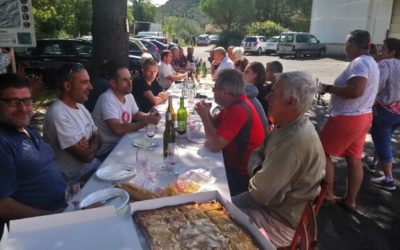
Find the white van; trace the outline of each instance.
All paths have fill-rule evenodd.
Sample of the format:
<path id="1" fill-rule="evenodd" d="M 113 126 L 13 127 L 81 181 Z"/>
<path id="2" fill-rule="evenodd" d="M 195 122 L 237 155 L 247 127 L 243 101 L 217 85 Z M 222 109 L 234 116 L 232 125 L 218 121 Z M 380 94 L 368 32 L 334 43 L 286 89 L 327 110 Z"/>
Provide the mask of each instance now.
<path id="1" fill-rule="evenodd" d="M 277 48 L 277 52 L 279 57 L 288 56 L 295 56 L 296 59 L 303 55 L 305 56 L 307 55 L 324 56 L 326 51 L 326 45 L 322 43 L 313 35 L 309 33 L 299 32 L 285 32 L 280 34 Z"/>

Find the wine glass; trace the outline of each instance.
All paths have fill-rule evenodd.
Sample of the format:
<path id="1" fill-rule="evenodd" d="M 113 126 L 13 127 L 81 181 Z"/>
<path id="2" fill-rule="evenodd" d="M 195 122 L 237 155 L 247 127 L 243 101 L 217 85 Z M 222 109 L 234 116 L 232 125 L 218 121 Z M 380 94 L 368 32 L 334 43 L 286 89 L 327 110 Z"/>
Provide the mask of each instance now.
<path id="1" fill-rule="evenodd" d="M 175 143 L 169 143 L 168 146 L 168 161 L 171 173 L 178 175 L 178 171 L 177 173 L 175 166 L 176 165 L 178 156 L 177 147 Z"/>
<path id="2" fill-rule="evenodd" d="M 152 123 L 148 123 L 150 124 L 147 124 L 146 129 L 146 136 L 150 138 L 151 139 L 155 136 L 156 130 L 156 125 Z"/>
<path id="3" fill-rule="evenodd" d="M 67 184 L 67 185 L 65 193 L 65 199 L 68 205 L 73 206 L 74 211 L 75 210 L 79 210 L 79 205 L 81 197 L 81 190 L 80 183 L 78 182 L 71 182 Z"/>
<path id="4" fill-rule="evenodd" d="M 136 152 L 136 161 L 140 166 L 145 167 L 147 165 L 148 161 L 147 148 L 145 147 L 143 148 L 138 148 Z"/>

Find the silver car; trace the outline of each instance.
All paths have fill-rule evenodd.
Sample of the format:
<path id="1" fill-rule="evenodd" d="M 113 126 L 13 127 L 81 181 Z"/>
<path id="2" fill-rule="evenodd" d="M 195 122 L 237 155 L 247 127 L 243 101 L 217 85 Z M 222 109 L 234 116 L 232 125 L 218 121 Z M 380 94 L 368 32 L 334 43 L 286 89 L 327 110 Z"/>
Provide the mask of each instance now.
<path id="1" fill-rule="evenodd" d="M 274 36 L 270 38 L 266 41 L 266 53 L 267 55 L 272 53 L 276 53 L 277 51 L 277 47 L 279 39 L 279 36 Z"/>
<path id="2" fill-rule="evenodd" d="M 279 57 L 288 56 L 293 56 L 298 59 L 301 56 L 313 55 L 321 57 L 325 55 L 326 49 L 326 45 L 322 43 L 313 35 L 309 33 L 299 32 L 285 32 L 280 34 L 278 43 L 277 52 Z"/>
<path id="3" fill-rule="evenodd" d="M 267 40 L 265 36 L 247 36 L 243 39 L 242 44 L 243 49 L 244 47 L 244 52 L 247 53 L 255 53 L 259 55 L 266 52 L 267 48 L 266 42 Z"/>

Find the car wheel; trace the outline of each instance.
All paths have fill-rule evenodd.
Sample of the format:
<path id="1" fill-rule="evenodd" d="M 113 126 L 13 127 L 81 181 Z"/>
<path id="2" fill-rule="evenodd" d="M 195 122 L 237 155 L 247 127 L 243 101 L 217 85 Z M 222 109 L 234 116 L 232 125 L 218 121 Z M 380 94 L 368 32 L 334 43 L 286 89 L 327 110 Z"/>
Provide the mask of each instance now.
<path id="1" fill-rule="evenodd" d="M 296 51 L 295 53 L 295 57 L 296 59 L 300 58 L 301 54 L 301 52 L 300 51 Z"/>
<path id="2" fill-rule="evenodd" d="M 259 55 L 259 57 L 262 53 L 262 48 L 260 47 L 257 51 L 257 55 Z"/>
<path id="3" fill-rule="evenodd" d="M 271 51 L 267 50 L 265 52 L 266 55 L 270 55 L 271 53 Z"/>
<path id="4" fill-rule="evenodd" d="M 321 49 L 318 54 L 318 57 L 324 57 L 325 55 L 325 50 Z"/>
<path id="5" fill-rule="evenodd" d="M 278 58 L 283 58 L 285 56 L 281 54 L 277 55 L 280 57 Z"/>

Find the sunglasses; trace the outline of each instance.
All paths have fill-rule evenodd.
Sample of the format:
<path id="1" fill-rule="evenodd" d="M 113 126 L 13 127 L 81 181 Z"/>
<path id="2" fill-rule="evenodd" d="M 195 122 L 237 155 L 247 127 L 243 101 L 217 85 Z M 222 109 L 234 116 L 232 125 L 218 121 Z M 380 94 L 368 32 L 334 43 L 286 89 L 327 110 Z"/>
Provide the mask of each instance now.
<path id="1" fill-rule="evenodd" d="M 72 74 L 78 72 L 83 69 L 85 69 L 84 65 L 83 65 L 80 63 L 74 63 L 73 65 L 72 63 L 71 69 L 70 69 L 68 74 L 67 75 L 65 80 L 68 80 L 66 81 L 70 80 Z"/>
<path id="2" fill-rule="evenodd" d="M 22 99 L 16 98 L 0 98 L 0 101 L 2 101 L 6 103 L 9 107 L 17 107 L 22 104 L 25 106 L 32 106 L 33 102 L 33 99 L 31 98 L 26 98 Z"/>

